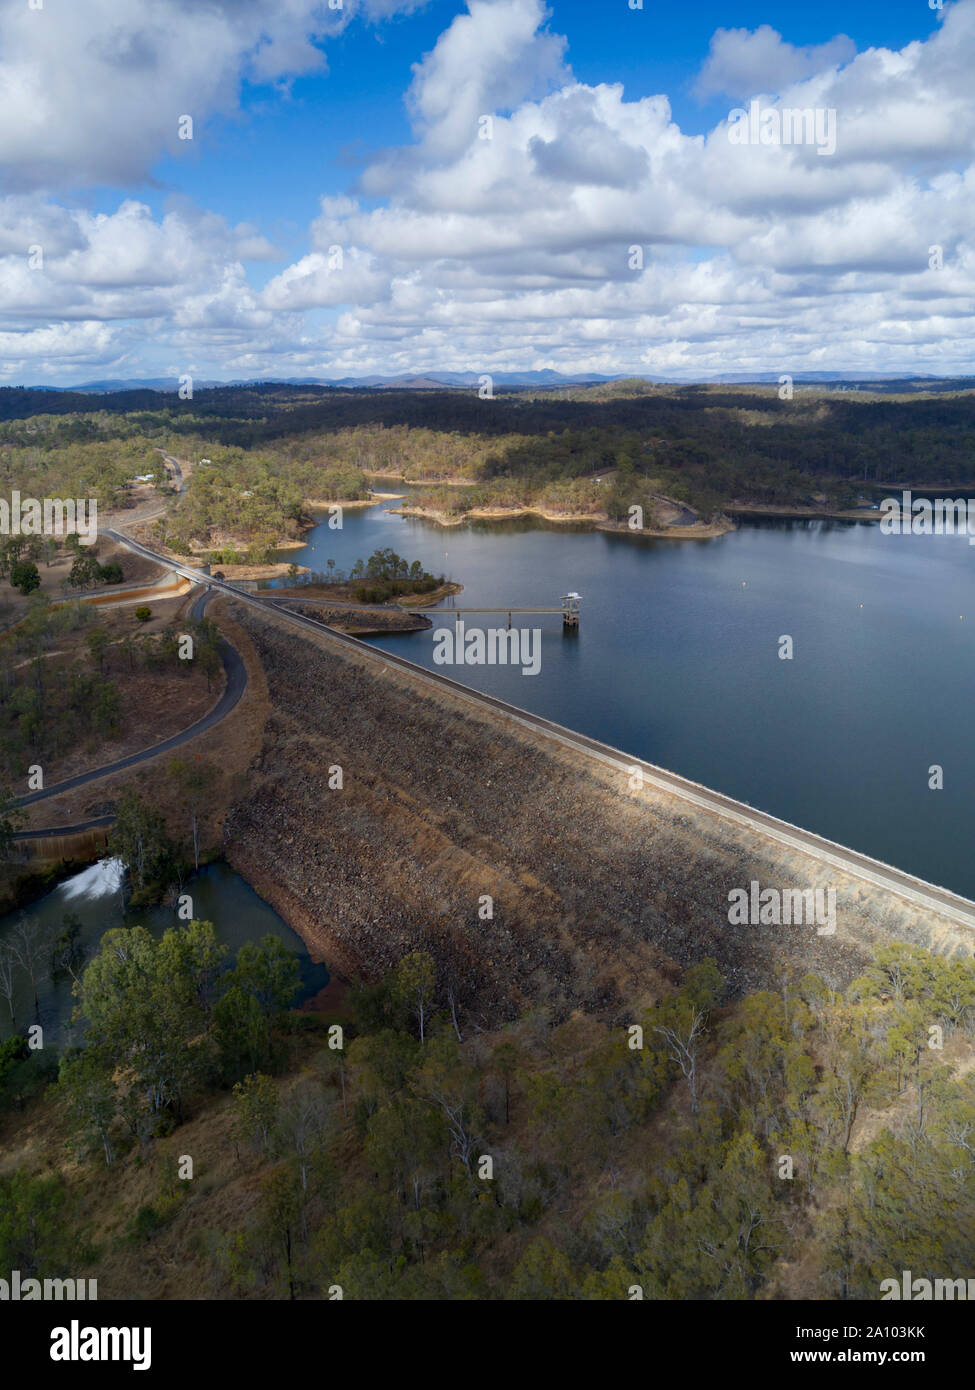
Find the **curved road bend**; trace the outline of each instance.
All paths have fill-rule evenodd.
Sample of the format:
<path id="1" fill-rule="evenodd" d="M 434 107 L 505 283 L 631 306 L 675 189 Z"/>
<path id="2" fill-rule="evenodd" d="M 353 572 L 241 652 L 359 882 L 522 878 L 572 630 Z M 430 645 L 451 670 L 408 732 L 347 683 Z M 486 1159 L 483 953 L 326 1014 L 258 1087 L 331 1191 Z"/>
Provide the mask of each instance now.
<path id="1" fill-rule="evenodd" d="M 25 806 L 85 785 L 154 758 L 188 742 L 223 720 L 239 702 L 247 685 L 246 669 L 240 654 L 222 637 L 219 648 L 226 675 L 225 690 L 210 712 L 179 734 L 115 762 L 65 780 L 17 799 L 16 806 Z M 59 830 L 19 832 L 18 838 L 37 838 L 41 834 L 70 833 L 102 823 L 100 819 L 75 826 L 63 827 Z M 189 614 L 196 620 L 202 618 L 207 603 L 212 595 L 210 591 L 205 591 L 193 603 Z"/>
<path id="2" fill-rule="evenodd" d="M 269 603 L 212 576 L 205 581 L 214 589 L 265 612 L 272 612 L 335 643 L 349 645 L 367 656 L 372 662 L 401 668 L 435 688 L 449 688 L 476 706 L 493 708 L 510 720 L 577 751 L 583 751 L 627 776 L 636 767 L 643 772 L 644 782 L 721 817 L 796 849 L 894 894 L 926 910 L 933 911 L 975 930 L 975 902 L 754 808 L 742 802 L 600 742 L 420 666 L 400 656 L 371 647 L 368 643 L 306 618 L 277 603 Z M 166 558 L 116 531 L 109 532 L 114 538 L 135 551 L 199 580 L 199 573 L 178 562 Z"/>

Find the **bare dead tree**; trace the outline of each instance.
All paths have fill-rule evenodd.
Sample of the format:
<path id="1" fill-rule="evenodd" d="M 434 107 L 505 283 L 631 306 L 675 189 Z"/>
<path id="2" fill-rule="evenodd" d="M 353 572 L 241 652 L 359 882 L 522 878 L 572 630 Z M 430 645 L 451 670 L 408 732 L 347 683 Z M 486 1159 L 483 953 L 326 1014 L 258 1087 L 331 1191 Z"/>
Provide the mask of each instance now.
<path id="1" fill-rule="evenodd" d="M 448 986 L 446 995 L 451 1014 L 451 1016 L 458 1042 L 463 1041 L 457 1018 L 456 1007 L 456 995 L 452 984 Z"/>
<path id="2" fill-rule="evenodd" d="M 293 1090 L 285 1103 L 278 1120 L 277 1130 L 280 1141 L 293 1151 L 298 1164 L 303 1192 L 307 1190 L 309 1169 L 316 1150 L 328 1131 L 330 1122 L 330 1107 L 320 1086 L 306 1082 L 300 1082 Z"/>
<path id="3" fill-rule="evenodd" d="M 479 1142 L 470 1124 L 469 1108 L 463 1099 L 445 1094 L 444 1090 L 438 1088 L 431 1091 L 426 1098 L 441 1109 L 451 1138 L 451 1146 L 454 1153 L 460 1160 L 467 1172 L 469 1177 L 473 1178 L 473 1162 L 476 1148 Z"/>
<path id="4" fill-rule="evenodd" d="M 692 1114 L 698 1113 L 697 1071 L 701 1045 L 706 1031 L 707 1014 L 705 1010 L 693 1009 L 686 1021 L 679 1025 L 655 1026 L 654 1031 L 663 1038 L 672 1059 L 678 1066 L 689 1085 Z"/>
<path id="5" fill-rule="evenodd" d="M 38 978 L 41 973 L 43 962 L 49 957 L 50 947 L 47 933 L 38 922 L 22 915 L 13 928 L 10 946 L 17 960 L 30 979 L 34 999 L 35 1017 L 39 1017 Z"/>
<path id="6" fill-rule="evenodd" d="M 13 999 L 15 987 L 15 968 L 17 964 L 17 959 L 8 943 L 0 943 L 0 993 L 7 1001 L 12 1027 L 15 1022 Z"/>

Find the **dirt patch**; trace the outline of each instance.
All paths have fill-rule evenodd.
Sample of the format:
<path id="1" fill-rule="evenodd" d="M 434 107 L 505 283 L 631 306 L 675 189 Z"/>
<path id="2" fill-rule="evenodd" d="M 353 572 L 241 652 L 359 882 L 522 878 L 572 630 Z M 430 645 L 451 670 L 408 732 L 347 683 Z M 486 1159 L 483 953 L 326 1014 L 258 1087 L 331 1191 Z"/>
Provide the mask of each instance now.
<path id="1" fill-rule="evenodd" d="M 233 564 L 226 564 L 222 562 L 212 562 L 211 573 L 220 573 L 227 581 L 249 580 L 264 580 L 284 577 L 290 573 L 292 566 L 284 562 L 279 562 L 261 565 Z M 298 573 L 308 573 L 307 568 L 302 566 L 294 566 Z"/>
<path id="2" fill-rule="evenodd" d="M 100 596 L 114 595 L 132 585 L 152 585 L 165 578 L 167 572 L 160 566 L 103 536 L 99 536 L 97 547 L 82 547 L 82 555 L 90 554 L 91 549 L 96 549 L 98 562 L 104 566 L 116 562 L 122 566 L 123 578 L 119 584 L 98 585 L 92 590 L 79 591 L 71 588 L 68 581 L 75 556 L 64 547 L 49 565 L 43 557 L 37 563 L 41 592 L 53 602 L 71 601 L 83 594 L 96 593 Z M 17 622 L 27 613 L 28 600 L 12 587 L 8 578 L 0 582 L 0 621 L 5 628 Z"/>
<path id="3" fill-rule="evenodd" d="M 714 523 L 671 524 L 633 531 L 626 522 L 611 522 L 605 512 L 590 512 L 574 514 L 558 513 L 539 507 L 475 507 L 461 513 L 449 513 L 412 504 L 398 508 L 386 509 L 392 514 L 415 517 L 433 522 L 444 528 L 460 526 L 473 519 L 488 520 L 509 520 L 529 516 L 535 516 L 550 523 L 580 526 L 601 531 L 624 533 L 651 539 L 711 539 L 736 529 L 735 524 L 726 517 Z"/>
<path id="4" fill-rule="evenodd" d="M 738 529 L 730 518 L 722 518 L 714 522 L 708 523 L 701 521 L 685 525 L 674 523 L 663 527 L 632 530 L 626 522 L 602 522 L 595 528 L 600 531 L 632 535 L 640 538 L 676 540 L 687 539 L 712 539 Z"/>

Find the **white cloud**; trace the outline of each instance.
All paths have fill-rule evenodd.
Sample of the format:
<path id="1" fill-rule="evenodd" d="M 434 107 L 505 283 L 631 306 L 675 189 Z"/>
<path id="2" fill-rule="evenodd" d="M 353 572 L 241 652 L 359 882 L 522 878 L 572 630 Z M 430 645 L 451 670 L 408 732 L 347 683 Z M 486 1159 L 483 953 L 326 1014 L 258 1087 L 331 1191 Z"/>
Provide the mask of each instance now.
<path id="1" fill-rule="evenodd" d="M 127 200 L 110 218 L 69 212 L 24 193 L 0 203 L 0 290 L 19 361 L 50 361 L 59 337 L 39 326 L 46 315 L 90 330 L 92 361 L 114 351 L 128 361 L 141 333 L 189 360 L 206 359 L 206 375 L 327 375 L 443 369 L 497 370 L 524 367 L 675 374 L 800 368 L 970 370 L 975 324 L 975 115 L 970 73 L 975 51 L 975 0 L 958 0 L 926 41 L 854 54 L 844 42 L 796 50 L 772 30 L 717 34 L 704 72 L 724 90 L 776 92 L 780 106 L 828 106 L 837 112 L 837 153 L 824 158 L 808 147 L 731 146 L 724 121 L 705 136 L 682 132 L 664 95 L 629 100 L 620 84 L 584 85 L 573 78 L 541 0 L 473 0 L 415 69 L 408 99 L 417 138 L 406 148 L 385 151 L 364 174 L 357 195 L 324 198 L 304 253 L 257 291 L 248 280 L 244 261 L 275 254 L 257 232 L 178 204 L 156 220 L 142 204 Z M 26 269 L 26 231 L 52 248 L 43 273 Z M 75 363 L 87 340 L 65 330 L 65 361 Z M 492 139 L 479 139 L 478 116 L 493 115 Z M 944 269 L 929 269 L 930 247 L 943 248 Z M 281 9 L 306 17 L 311 5 L 295 0 Z M 641 248 L 645 269 L 633 268 L 633 247 Z"/>
<path id="2" fill-rule="evenodd" d="M 239 308 L 269 318 L 246 282 L 243 260 L 272 257 L 274 250 L 246 224 L 230 228 L 223 219 L 180 201 L 157 222 L 146 205 L 127 199 L 113 215 L 65 210 L 40 200 L 0 200 L 0 272 L 0 298 L 8 322 L 12 315 L 89 322 L 157 318 L 178 323 L 190 304 L 218 303 L 232 284 Z M 25 218 L 33 241 L 5 236 L 4 229 Z"/>
<path id="3" fill-rule="evenodd" d="M 712 38 L 709 55 L 695 84 L 696 94 L 703 98 L 718 95 L 747 99 L 762 93 L 778 92 L 798 82 L 849 61 L 855 56 L 856 46 L 850 38 L 842 34 L 822 45 L 797 47 L 783 40 L 777 31 L 765 24 L 754 31 L 743 29 L 718 29 Z"/>
<path id="4" fill-rule="evenodd" d="M 352 304 L 368 304 L 384 296 L 388 289 L 388 276 L 373 268 L 371 258 L 353 249 L 347 255 L 339 245 L 328 253 L 313 252 L 271 280 L 263 292 L 262 302 L 271 309 L 301 309 L 331 307 Z"/>
<path id="5" fill-rule="evenodd" d="M 589 89 L 576 87 L 571 89 L 560 116 L 558 133 L 550 141 L 539 135 L 533 136 L 527 145 L 534 169 L 544 178 L 564 183 L 625 188 L 639 186 L 649 173 L 649 156 L 644 146 L 628 142 L 598 115 L 596 94 Z"/>
<path id="6" fill-rule="evenodd" d="M 464 149 L 478 132 L 477 120 L 481 115 L 516 108 L 521 102 L 569 79 L 563 60 L 566 40 L 541 28 L 549 14 L 542 0 L 469 0 L 469 14 L 457 16 L 425 59 L 414 67 L 414 76 L 407 100 L 416 126 L 422 137 L 425 154 L 435 157 L 454 156 Z"/>
<path id="7" fill-rule="evenodd" d="M 620 86 L 584 87 L 566 74 L 558 90 L 495 114 L 492 140 L 479 141 L 465 113 L 483 105 L 480 61 L 464 46 L 446 44 L 462 23 L 457 20 L 422 70 L 435 76 L 438 93 L 460 92 L 469 72 L 477 99 L 464 108 L 463 139 L 430 141 L 430 111 L 449 111 L 449 95 L 416 114 L 419 144 L 383 158 L 361 181 L 365 194 L 386 193 L 386 205 L 371 210 L 349 200 L 324 206 L 316 237 L 355 247 L 391 273 L 389 296 L 350 308 L 330 340 L 338 355 L 375 342 L 375 365 L 394 365 L 383 345 L 398 340 L 408 354 L 394 368 L 537 365 L 610 370 L 640 365 L 649 370 L 721 370 L 741 358 L 774 370 L 784 359 L 808 364 L 832 351 L 835 366 L 874 366 L 887 348 L 900 366 L 965 365 L 975 310 L 971 294 L 972 173 L 953 168 L 962 151 L 970 164 L 975 118 L 966 67 L 975 53 L 975 2 L 962 0 L 929 39 L 896 53 L 877 49 L 855 56 L 848 40 L 797 50 L 772 31 L 716 37 L 710 62 L 713 81 L 721 58 L 727 83 L 737 53 L 740 90 L 777 90 L 781 105 L 834 106 L 839 129 L 837 154 L 824 158 L 807 147 L 731 146 L 724 122 L 705 138 L 687 136 L 675 125 L 665 98 L 627 101 Z M 539 4 L 505 0 L 504 15 L 520 14 L 519 54 L 529 48 L 525 24 L 541 22 Z M 945 270 L 927 269 L 931 244 L 946 248 Z M 641 246 L 647 269 L 630 270 L 630 247 Z M 946 304 L 955 305 L 950 336 L 945 340 Z M 496 51 L 482 60 L 493 73 Z"/>
<path id="8" fill-rule="evenodd" d="M 194 138 L 199 139 L 211 114 L 236 112 L 241 79 L 275 83 L 325 66 L 321 44 L 358 17 L 370 20 L 419 9 L 422 0 L 346 0 L 338 10 L 325 0 L 154 0 L 47 0 L 42 9 L 30 9 L 25 0 L 0 0 L 0 165 L 7 190 L 135 183 L 146 178 L 162 152 L 180 150 L 179 121 L 186 114 L 194 119 Z"/>

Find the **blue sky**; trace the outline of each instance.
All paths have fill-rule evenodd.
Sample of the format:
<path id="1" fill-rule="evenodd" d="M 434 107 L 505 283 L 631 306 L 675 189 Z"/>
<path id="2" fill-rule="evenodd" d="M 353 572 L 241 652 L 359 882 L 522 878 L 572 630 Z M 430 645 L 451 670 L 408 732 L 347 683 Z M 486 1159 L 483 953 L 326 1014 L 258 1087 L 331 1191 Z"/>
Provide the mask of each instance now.
<path id="1" fill-rule="evenodd" d="M 963 370 L 972 327 L 972 103 L 965 74 L 975 60 L 975 0 L 933 10 L 921 0 L 786 7 L 704 0 L 692 5 L 575 0 L 347 0 L 340 16 L 318 0 L 48 0 L 42 13 L 0 0 L 0 381 L 67 381 L 192 371 L 215 377 L 350 374 L 442 369 L 632 370 L 689 377 L 732 369 Z M 758 95 L 771 105 L 835 111 L 836 152 L 813 147 L 729 149 L 728 111 Z M 194 139 L 174 139 L 176 118 L 193 114 Z M 42 247 L 43 266 L 23 267 L 26 246 Z M 480 116 L 493 117 L 491 143 L 478 139 Z M 937 279 L 929 264 L 931 247 L 941 248 Z"/>
<path id="2" fill-rule="evenodd" d="M 328 72 L 295 80 L 286 94 L 266 85 L 244 84 L 240 113 L 232 119 L 214 118 L 194 144 L 186 142 L 177 157 L 162 157 L 152 171 L 156 182 L 132 190 L 159 212 L 169 191 L 179 191 L 235 220 L 254 220 L 270 236 L 292 236 L 298 248 L 322 194 L 346 192 L 365 158 L 385 146 L 410 143 L 411 131 L 403 100 L 413 64 L 432 49 L 453 18 L 468 8 L 455 0 L 434 0 L 420 12 L 377 25 L 355 25 L 327 46 Z M 566 35 L 572 72 L 584 83 L 622 82 L 630 99 L 665 92 L 682 130 L 703 134 L 727 114 L 728 102 L 696 99 L 691 90 L 717 28 L 754 28 L 778 21 L 786 38 L 795 45 L 819 44 L 845 32 L 862 48 L 879 45 L 898 48 L 933 31 L 938 17 L 922 0 L 893 0 L 852 5 L 832 1 L 784 7 L 789 24 L 782 24 L 781 6 L 720 0 L 675 5 L 648 0 L 644 13 L 631 13 L 623 0 L 549 0 L 550 27 Z M 102 189 L 97 206 L 108 212 L 116 203 L 115 190 Z"/>

